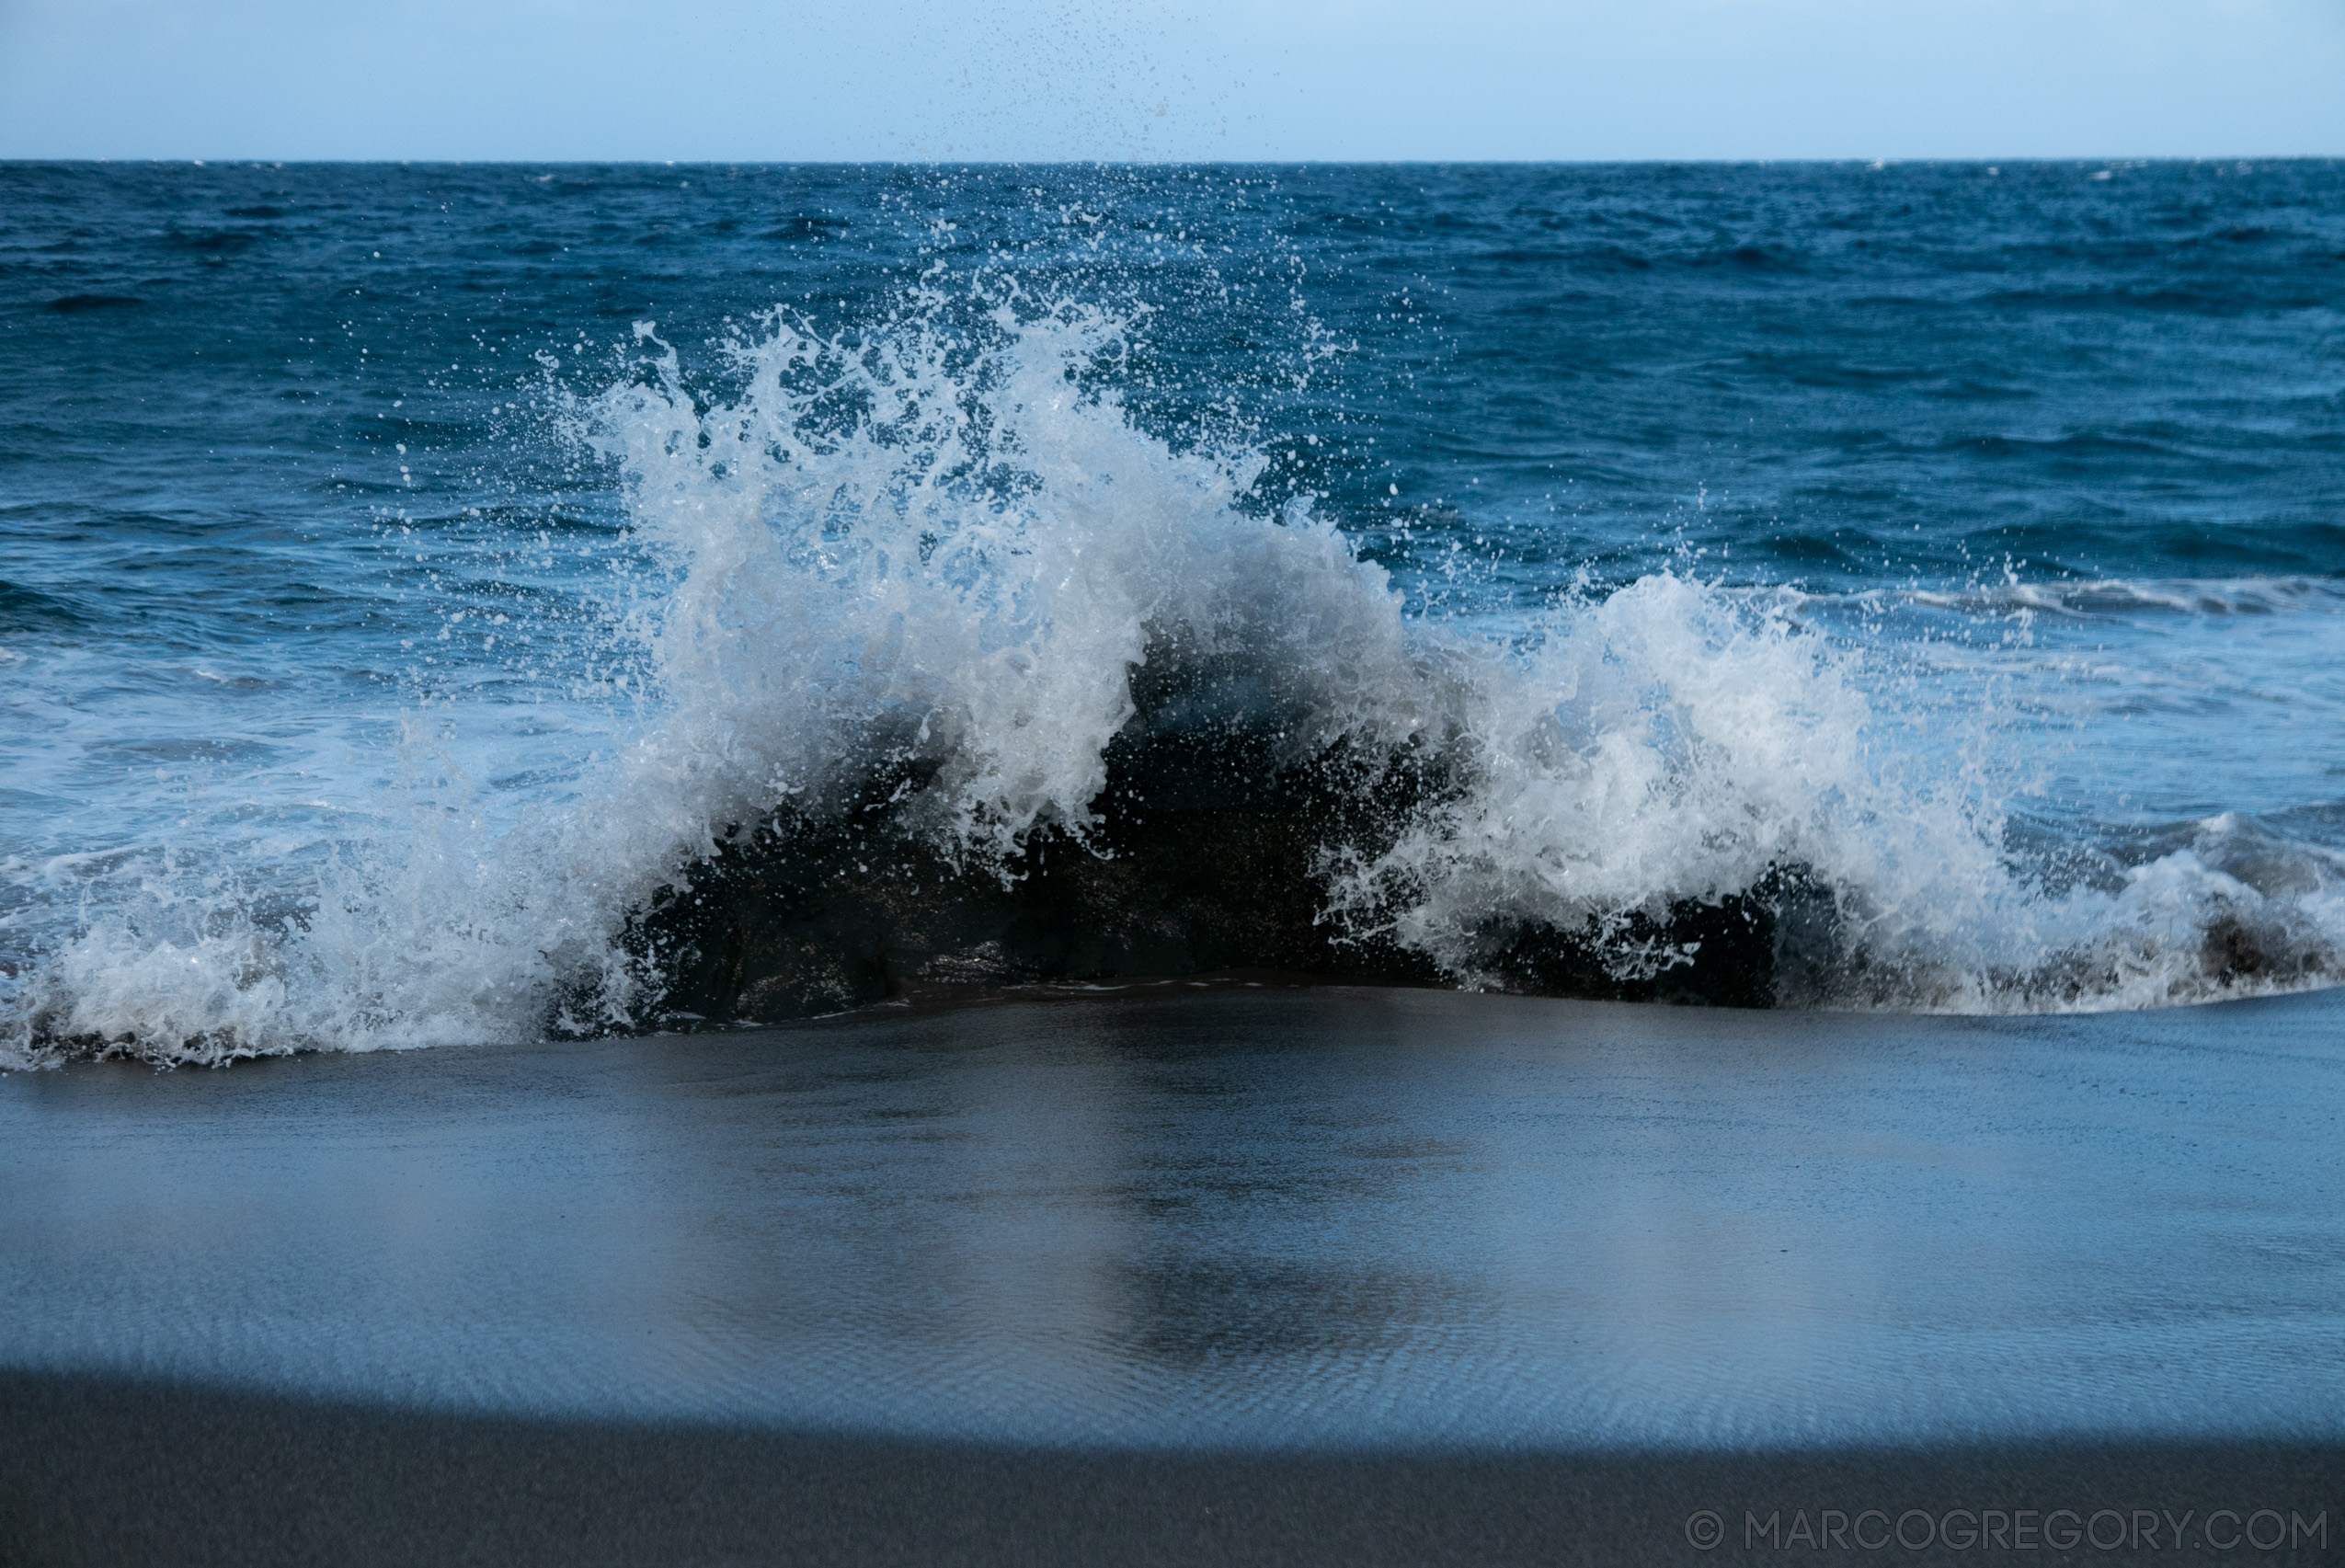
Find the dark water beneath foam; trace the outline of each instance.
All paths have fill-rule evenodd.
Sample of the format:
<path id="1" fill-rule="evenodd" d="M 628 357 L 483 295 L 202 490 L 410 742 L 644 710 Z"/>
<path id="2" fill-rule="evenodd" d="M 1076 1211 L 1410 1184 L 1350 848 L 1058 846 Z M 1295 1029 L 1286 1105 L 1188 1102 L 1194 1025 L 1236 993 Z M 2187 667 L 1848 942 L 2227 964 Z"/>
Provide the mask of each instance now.
<path id="1" fill-rule="evenodd" d="M 1771 867 L 1812 871 L 1835 908 L 1813 999 L 1891 1006 L 2136 1005 L 2330 979 L 2344 940 L 2345 166 L 2264 165 L 1031 169 L 10 166 L 0 169 L 0 955 L 17 1022 L 171 1052 L 533 1034 L 580 972 L 607 976 L 615 922 L 721 830 L 788 799 L 847 798 L 805 760 L 934 749 L 939 814 L 903 830 L 955 846 L 1081 815 L 1095 758 L 1129 716 L 1076 676 L 1236 627 L 1188 676 L 1259 729 L 1464 735 L 1468 796 L 1353 903 L 1466 982 L 1489 935 L 1456 911 L 1567 929 L 1750 892 Z M 1225 544 L 1299 498 L 1398 593 L 1409 660 L 1474 641 L 1516 665 L 1402 692 L 1333 630 L 1374 619 L 1376 586 L 1290 561 L 1211 576 Z M 917 631 L 967 612 L 966 659 L 899 654 L 844 607 L 886 601 Z M 1140 560 L 1058 601 L 1036 562 L 1087 539 Z M 1012 364 L 1065 361 L 1068 407 L 1022 403 Z M 780 307 L 830 346 L 795 366 L 760 314 Z M 645 405 L 605 389 L 657 385 L 659 346 L 678 349 L 675 390 Z M 1004 739 L 1035 713 L 1074 716 L 1048 750 Z M 921 416 L 888 424 L 881 386 L 921 389 Z M 1341 656 L 1299 644 L 1239 665 L 1296 626 Z M 1172 581 L 1224 585 L 1172 609 Z"/>

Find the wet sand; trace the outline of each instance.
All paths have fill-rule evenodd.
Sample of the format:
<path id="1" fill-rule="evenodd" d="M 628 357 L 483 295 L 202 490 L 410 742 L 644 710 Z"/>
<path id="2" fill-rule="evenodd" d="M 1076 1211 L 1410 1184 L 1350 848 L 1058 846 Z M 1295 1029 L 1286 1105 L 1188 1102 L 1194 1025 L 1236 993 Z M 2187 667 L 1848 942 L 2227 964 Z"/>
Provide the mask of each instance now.
<path id="1" fill-rule="evenodd" d="M 300 1059 L 164 1076 L 119 1063 L 0 1080 L 0 1551 L 18 1562 L 1625 1562 L 1783 1557 L 2237 1561 L 2301 1515 L 2282 1556 L 2326 1562 L 2345 1503 L 2345 996 L 2319 995 L 2152 1014 L 2001 1021 L 1749 1013 L 1387 991 L 1189 988 L 865 1015 L 787 1029 L 580 1045 Z M 1957 1550 L 1937 1535 L 1976 1512 L 1987 1538 Z M 1699 1553 L 1687 1521 L 1714 1510 L 1722 1539 Z M 1902 1517 L 1907 1543 L 1862 1544 Z"/>
<path id="2" fill-rule="evenodd" d="M 2004 1444 L 1924 1450 L 1841 1449 L 1787 1453 L 1228 1454 L 1005 1448 L 715 1428 L 445 1415 L 147 1384 L 0 1375 L 0 1561 L 32 1563 L 483 1563 L 1197 1564 L 1525 1564 L 1832 1561 L 2332 1562 L 2339 1540 L 2345 1446 L 2306 1442 Z M 2135 1537 L 2137 1507 L 2189 1516 L 2181 1550 L 2165 1520 Z M 2318 1512 L 2327 1525 L 2265 1553 L 2242 1538 L 2280 1539 Z M 1958 1539 L 1984 1528 L 2001 1537 L 1950 1549 L 1935 1537 L 1949 1520 Z M 1796 1536 L 1802 1510 L 1828 1540 L 1813 1551 Z M 1688 1542 L 1714 1514 L 1722 1539 L 1705 1551 Z"/>

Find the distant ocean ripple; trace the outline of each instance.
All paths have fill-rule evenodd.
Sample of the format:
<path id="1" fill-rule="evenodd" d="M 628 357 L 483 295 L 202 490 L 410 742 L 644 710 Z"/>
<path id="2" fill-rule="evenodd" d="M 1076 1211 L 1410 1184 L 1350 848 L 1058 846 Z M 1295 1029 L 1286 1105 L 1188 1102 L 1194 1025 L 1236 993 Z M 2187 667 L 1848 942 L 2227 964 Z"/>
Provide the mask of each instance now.
<path id="1" fill-rule="evenodd" d="M 2286 164 L 1178 168 L 0 166 L 0 1055 L 17 1064 L 107 1049 L 190 1060 L 781 1016 L 867 1001 L 906 979 L 974 983 L 1251 964 L 1583 994 L 1958 1012 L 2145 1007 L 2336 982 L 2345 963 L 2345 165 Z"/>

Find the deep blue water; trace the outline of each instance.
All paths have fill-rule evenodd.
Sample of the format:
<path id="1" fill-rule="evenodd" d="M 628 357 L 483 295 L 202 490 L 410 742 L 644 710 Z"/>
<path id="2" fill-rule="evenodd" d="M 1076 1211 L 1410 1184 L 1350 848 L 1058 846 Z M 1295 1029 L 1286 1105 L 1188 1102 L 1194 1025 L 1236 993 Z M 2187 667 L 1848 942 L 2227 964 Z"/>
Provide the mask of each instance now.
<path id="1" fill-rule="evenodd" d="M 1458 786 L 1368 863 L 1329 866 L 1329 916 L 1390 936 L 1472 985 L 1492 930 L 1542 923 L 1619 938 L 1637 911 L 1754 893 L 1791 867 L 1829 903 L 1783 1001 L 1901 1008 L 2139 1007 L 2334 979 L 2345 942 L 2345 164 L 1179 168 L 0 166 L 0 984 L 14 1039 L 117 1039 L 160 1056 L 536 1034 L 589 975 L 621 1017 L 642 987 L 610 941 L 630 911 L 729 825 L 784 803 L 848 811 L 875 758 L 916 759 L 936 780 L 904 821 L 957 854 L 1012 869 L 1027 834 L 1083 820 L 1138 667 L 1190 671 L 1211 717 L 1309 744 L 1437 739 Z"/>

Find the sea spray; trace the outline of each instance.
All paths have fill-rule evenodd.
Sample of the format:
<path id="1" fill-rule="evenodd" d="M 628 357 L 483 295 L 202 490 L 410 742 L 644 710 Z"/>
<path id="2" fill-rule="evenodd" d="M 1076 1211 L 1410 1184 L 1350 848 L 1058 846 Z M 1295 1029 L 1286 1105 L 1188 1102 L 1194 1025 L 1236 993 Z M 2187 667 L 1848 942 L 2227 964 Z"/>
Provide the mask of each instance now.
<path id="1" fill-rule="evenodd" d="M 1129 313 L 1005 292 L 947 310 L 933 289 L 912 293 L 879 326 L 825 330 L 780 314 L 731 341 L 724 391 L 700 386 L 647 321 L 642 370 L 597 393 L 548 392 L 566 428 L 620 476 L 634 543 L 658 567 L 599 655 L 645 672 L 642 718 L 562 800 L 502 810 L 416 715 L 378 817 L 266 886 L 183 852 L 160 853 L 110 882 L 14 982 L 7 1047 L 19 1063 L 107 1050 L 172 1061 L 656 1027 L 685 1016 L 776 1017 L 871 1000 L 907 979 L 973 982 L 1256 965 L 1471 986 L 1700 1001 L 1967 1010 L 2157 1005 L 2328 980 L 2345 924 L 2337 857 L 2219 817 L 2154 853 L 2031 855 L 2010 818 L 2015 760 L 1921 741 L 1892 656 L 1833 640 L 1802 617 L 1800 599 L 1668 570 L 1571 594 L 1504 631 L 1420 611 L 1312 498 L 1267 498 L 1261 443 L 1167 441 L 1127 406 L 1116 377 L 1145 322 Z M 699 915 L 724 903 L 732 941 Z M 759 958 L 753 916 L 775 921 Z"/>

